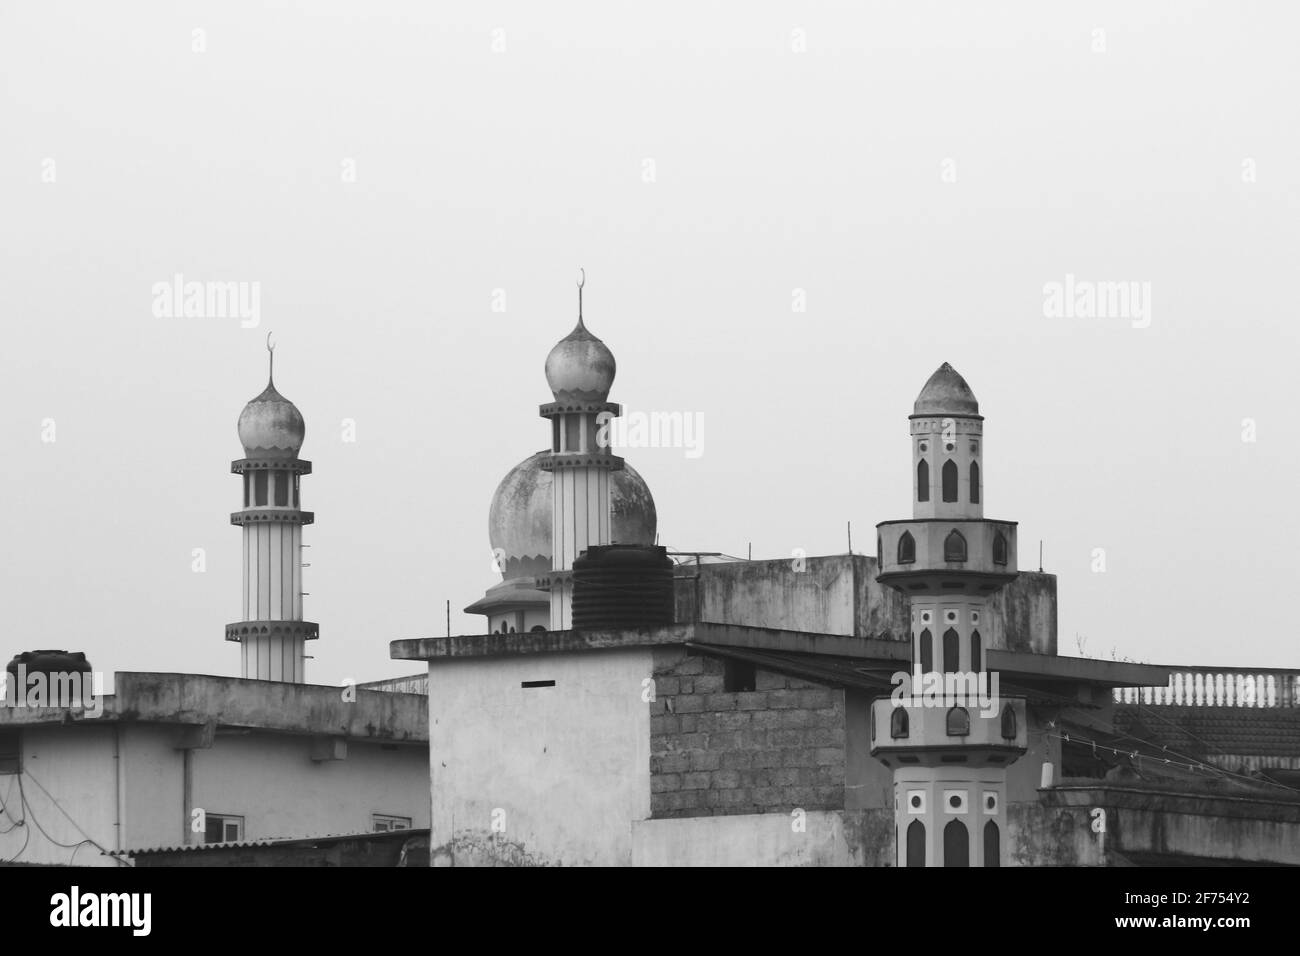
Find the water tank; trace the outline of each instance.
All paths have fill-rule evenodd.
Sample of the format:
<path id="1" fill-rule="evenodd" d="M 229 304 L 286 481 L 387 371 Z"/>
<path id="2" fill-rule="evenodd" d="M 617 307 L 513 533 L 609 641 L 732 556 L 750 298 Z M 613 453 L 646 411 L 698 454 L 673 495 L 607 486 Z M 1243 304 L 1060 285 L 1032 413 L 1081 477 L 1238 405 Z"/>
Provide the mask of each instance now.
<path id="1" fill-rule="evenodd" d="M 42 649 L 19 653 L 11 659 L 6 668 L 7 673 L 17 680 L 19 665 L 23 665 L 27 676 L 38 673 L 47 675 L 69 673 L 88 673 L 93 669 L 83 652 L 69 652 L 65 650 Z"/>
<path id="2" fill-rule="evenodd" d="M 590 547 L 573 562 L 573 625 L 575 629 L 604 630 L 671 626 L 674 618 L 673 566 L 664 547 L 639 545 L 608 545 Z"/>

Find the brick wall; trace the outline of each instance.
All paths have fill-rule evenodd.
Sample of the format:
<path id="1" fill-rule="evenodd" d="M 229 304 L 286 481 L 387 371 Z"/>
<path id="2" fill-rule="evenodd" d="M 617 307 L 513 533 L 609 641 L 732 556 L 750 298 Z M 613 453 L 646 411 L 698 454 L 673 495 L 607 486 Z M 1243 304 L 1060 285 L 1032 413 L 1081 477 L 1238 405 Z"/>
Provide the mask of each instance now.
<path id="1" fill-rule="evenodd" d="M 719 658 L 692 654 L 678 647 L 655 650 L 654 674 L 656 699 L 651 705 L 651 817 L 659 818 L 811 810 L 835 810 L 844 808 L 845 712 L 843 691 L 759 670 L 753 692 L 729 693 L 724 691 L 724 662 Z"/>

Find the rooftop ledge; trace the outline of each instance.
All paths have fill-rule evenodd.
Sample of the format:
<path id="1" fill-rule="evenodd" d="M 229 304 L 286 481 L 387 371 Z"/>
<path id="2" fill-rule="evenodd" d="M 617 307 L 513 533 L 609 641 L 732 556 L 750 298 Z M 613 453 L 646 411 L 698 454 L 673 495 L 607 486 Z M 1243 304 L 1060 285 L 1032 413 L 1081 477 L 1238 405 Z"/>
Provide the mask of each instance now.
<path id="1" fill-rule="evenodd" d="M 390 642 L 390 658 L 401 660 L 420 660 L 435 664 L 450 660 L 583 652 L 669 645 L 700 644 L 856 659 L 907 668 L 911 648 L 908 642 L 735 625 L 698 622 L 648 628 L 617 630 L 577 630 L 474 635 L 397 640 Z M 1095 684 L 1110 687 L 1166 686 L 1176 668 L 1163 666 L 993 650 L 988 651 L 988 666 L 993 670 L 1045 680 Z"/>
<path id="2" fill-rule="evenodd" d="M 350 741 L 401 744 L 425 744 L 428 740 L 427 701 L 425 695 L 374 691 L 356 687 L 347 688 L 347 701 L 342 686 L 299 684 L 207 675 L 147 672 L 115 672 L 113 694 L 101 696 L 102 714 L 82 706 L 66 707 L 0 706 L 0 727 L 115 722 L 130 722 L 211 728 L 215 730 L 260 731 L 342 738 Z"/>

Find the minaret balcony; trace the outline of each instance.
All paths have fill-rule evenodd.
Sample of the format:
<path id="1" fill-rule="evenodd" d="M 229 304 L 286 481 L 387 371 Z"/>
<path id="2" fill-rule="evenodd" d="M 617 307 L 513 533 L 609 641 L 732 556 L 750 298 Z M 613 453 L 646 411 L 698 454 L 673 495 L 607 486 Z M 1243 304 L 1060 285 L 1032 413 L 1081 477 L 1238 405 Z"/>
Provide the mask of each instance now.
<path id="1" fill-rule="evenodd" d="M 1002 697 L 995 692 L 964 696 L 924 695 L 919 685 L 914 689 L 911 701 L 896 702 L 894 697 L 879 697 L 870 705 L 871 735 L 870 754 L 893 767 L 908 765 L 936 766 L 949 764 L 973 766 L 1008 766 L 1027 750 L 1026 700 L 1022 697 Z M 974 675 L 938 675 L 969 677 Z"/>
<path id="2" fill-rule="evenodd" d="M 1017 576 L 1016 522 L 987 519 L 926 518 L 884 522 L 878 525 L 879 568 L 878 581 L 906 594 L 961 593 L 978 596 L 994 593 Z"/>
<path id="3" fill-rule="evenodd" d="M 235 642 L 241 642 L 248 637 L 296 637 L 306 640 L 319 639 L 319 623 L 304 621 L 262 620 L 232 623 L 225 626 L 225 640 Z"/>
<path id="4" fill-rule="evenodd" d="M 231 524 L 238 526 L 266 523 L 279 523 L 309 525 L 314 523 L 314 512 L 304 511 L 295 508 L 283 507 L 254 507 L 231 513 L 230 518 Z"/>
<path id="5" fill-rule="evenodd" d="M 276 471 L 286 471 L 302 475 L 312 474 L 312 461 L 293 458 L 245 458 L 231 462 L 231 472 L 237 474 L 261 470 Z"/>
<path id="6" fill-rule="evenodd" d="M 558 452 L 549 455 L 541 461 L 539 467 L 547 471 L 593 467 L 616 471 L 624 468 L 624 459 L 607 452 Z"/>

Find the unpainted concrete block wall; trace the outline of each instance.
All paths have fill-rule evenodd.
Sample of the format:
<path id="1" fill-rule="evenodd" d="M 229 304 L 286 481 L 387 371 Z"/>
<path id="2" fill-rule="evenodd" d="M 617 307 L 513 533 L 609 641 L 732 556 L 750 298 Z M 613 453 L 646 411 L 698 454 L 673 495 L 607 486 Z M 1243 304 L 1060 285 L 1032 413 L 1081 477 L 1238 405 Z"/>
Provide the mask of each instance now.
<path id="1" fill-rule="evenodd" d="M 651 705 L 650 785 L 652 818 L 844 809 L 845 709 L 843 691 L 759 670 L 754 692 L 725 693 L 723 659 L 663 647 L 654 653 L 655 700 Z"/>

